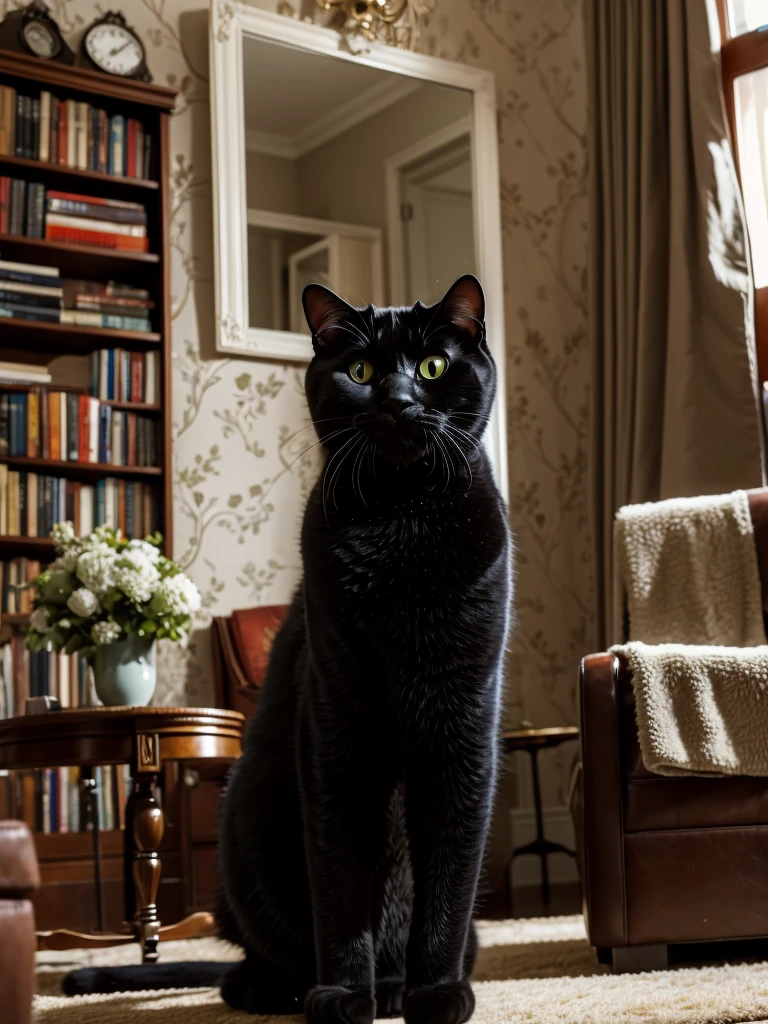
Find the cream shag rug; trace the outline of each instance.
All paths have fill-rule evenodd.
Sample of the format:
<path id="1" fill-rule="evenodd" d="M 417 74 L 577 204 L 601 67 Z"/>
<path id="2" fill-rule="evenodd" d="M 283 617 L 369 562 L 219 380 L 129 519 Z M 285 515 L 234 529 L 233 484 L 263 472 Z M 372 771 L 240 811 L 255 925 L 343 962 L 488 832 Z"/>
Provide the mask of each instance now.
<path id="1" fill-rule="evenodd" d="M 479 923 L 481 949 L 473 979 L 477 1004 L 473 1021 L 477 1024 L 677 1024 L 727 1024 L 768 1019 L 768 963 L 745 963 L 681 968 L 638 975 L 611 976 L 607 968 L 598 965 L 587 941 L 581 916 Z M 35 1006 L 35 1024 L 161 1024 L 242 1024 L 249 1020 L 263 1024 L 271 1018 L 251 1018 L 226 1008 L 215 989 L 180 990 L 69 998 L 59 995 L 62 976 L 73 968 L 99 964 L 139 963 L 137 946 L 90 951 L 50 952 L 38 954 L 38 994 Z M 163 961 L 235 959 L 232 948 L 211 938 L 161 944 Z M 272 1018 L 284 1022 L 303 1022 L 303 1017 Z"/>

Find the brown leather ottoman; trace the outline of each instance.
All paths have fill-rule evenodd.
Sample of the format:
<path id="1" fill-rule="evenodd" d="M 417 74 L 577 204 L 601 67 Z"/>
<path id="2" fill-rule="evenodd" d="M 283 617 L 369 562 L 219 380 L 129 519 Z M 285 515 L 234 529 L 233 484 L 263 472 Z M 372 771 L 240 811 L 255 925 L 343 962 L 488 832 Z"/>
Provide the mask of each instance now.
<path id="1" fill-rule="evenodd" d="M 30 1024 L 34 982 L 36 941 L 33 910 L 29 896 L 40 884 L 38 865 L 33 840 L 28 828 L 22 821 L 0 821 L 0 992 L 2 996 L 2 1020 L 8 1024 Z"/>

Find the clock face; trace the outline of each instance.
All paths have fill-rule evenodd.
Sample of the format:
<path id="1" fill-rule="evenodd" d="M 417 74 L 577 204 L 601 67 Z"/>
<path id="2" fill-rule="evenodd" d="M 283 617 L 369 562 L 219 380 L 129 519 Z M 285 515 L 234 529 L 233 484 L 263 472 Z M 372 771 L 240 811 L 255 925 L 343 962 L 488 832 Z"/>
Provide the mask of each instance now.
<path id="1" fill-rule="evenodd" d="M 28 49 L 35 55 L 42 58 L 54 58 L 61 48 L 60 39 L 50 24 L 43 20 L 34 19 L 26 22 L 22 29 L 23 40 Z"/>
<path id="2" fill-rule="evenodd" d="M 91 60 L 103 71 L 120 76 L 129 76 L 135 73 L 144 62 L 144 52 L 142 44 L 136 36 L 126 28 L 119 25 L 105 23 L 96 26 L 89 31 L 85 39 L 85 49 Z"/>

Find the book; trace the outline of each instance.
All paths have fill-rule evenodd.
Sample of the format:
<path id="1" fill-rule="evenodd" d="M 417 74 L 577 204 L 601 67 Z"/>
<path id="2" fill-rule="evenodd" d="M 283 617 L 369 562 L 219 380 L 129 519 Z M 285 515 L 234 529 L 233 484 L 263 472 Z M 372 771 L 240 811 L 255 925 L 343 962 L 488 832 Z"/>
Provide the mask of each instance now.
<path id="1" fill-rule="evenodd" d="M 52 96 L 51 101 L 50 132 L 49 141 L 49 161 L 54 164 L 58 164 L 58 141 L 59 127 L 58 123 L 59 115 L 59 102 Z"/>
<path id="2" fill-rule="evenodd" d="M 42 321 L 56 323 L 60 322 L 60 311 L 56 310 L 14 303 L 12 304 L 0 304 L 0 318 L 10 318 L 37 321 Z"/>
<path id="3" fill-rule="evenodd" d="M 61 303 L 60 298 L 51 295 L 23 292 L 20 286 L 7 288 L 3 287 L 4 282 L 0 281 L 0 305 L 22 305 L 59 310 Z"/>
<path id="4" fill-rule="evenodd" d="M 38 97 L 30 99 L 30 119 L 31 123 L 29 147 L 30 159 L 39 159 L 40 141 L 40 99 Z"/>
<path id="5" fill-rule="evenodd" d="M 15 153 L 16 91 L 13 87 L 0 85 L 0 155 L 11 155 Z"/>
<path id="6" fill-rule="evenodd" d="M 46 216 L 46 224 L 87 230 L 93 232 L 102 232 L 108 234 L 123 235 L 143 239 L 146 235 L 146 229 L 143 225 L 123 223 L 117 221 L 96 219 L 94 218 L 53 212 L 49 212 Z"/>
<path id="7" fill-rule="evenodd" d="M 38 159 L 43 162 L 48 162 L 50 158 L 51 118 L 52 97 L 50 92 L 46 90 L 42 90 L 40 94 L 39 121 L 39 134 Z"/>
<path id="8" fill-rule="evenodd" d="M 24 218 L 26 202 L 26 182 L 20 179 L 11 179 L 10 185 L 8 227 L 8 233 L 16 235 L 22 235 L 24 228 Z"/>
<path id="9" fill-rule="evenodd" d="M 58 268 L 18 262 L 8 261 L 0 259 L 0 276 L 16 274 L 32 275 L 36 278 L 60 278 L 60 273 Z M 39 280 L 27 282 L 30 283 L 38 283 L 42 284 L 51 283 L 48 281 Z"/>
<path id="10" fill-rule="evenodd" d="M 43 238 L 45 187 L 40 183 L 29 182 L 27 186 L 27 197 L 25 231 L 26 237 Z"/>
<path id="11" fill-rule="evenodd" d="M 77 161 L 76 165 L 79 170 L 88 170 L 88 133 L 89 105 L 84 102 L 80 102 L 77 106 L 76 137 L 76 157 Z"/>
<path id="12" fill-rule="evenodd" d="M 10 187 L 11 179 L 5 175 L 0 178 L 0 234 L 5 234 L 9 233 L 10 210 Z"/>
<path id="13" fill-rule="evenodd" d="M 148 240 L 144 238 L 137 238 L 116 234 L 71 227 L 54 225 L 46 223 L 45 230 L 45 236 L 47 240 L 89 245 L 123 251 L 148 252 Z"/>
<path id="14" fill-rule="evenodd" d="M 77 136 L 78 114 L 78 105 L 77 101 L 69 99 L 65 101 L 66 113 L 66 166 L 74 169 L 77 165 Z"/>
<path id="15" fill-rule="evenodd" d="M 61 100 L 57 100 L 57 108 L 58 114 L 57 118 L 58 128 L 57 148 L 58 152 L 58 164 L 61 166 L 68 166 L 69 144 L 69 132 L 68 117 L 69 109 L 65 101 Z"/>
<path id="16" fill-rule="evenodd" d="M 144 332 L 151 332 L 151 325 L 148 319 L 142 318 L 122 316 L 80 310 L 62 309 L 60 313 L 61 322 L 83 326 L 97 327 Z"/>
<path id="17" fill-rule="evenodd" d="M 50 382 L 52 378 L 50 373 L 46 367 L 42 367 L 35 364 L 11 363 L 0 361 L 0 382 L 15 381 L 45 384 Z M 2 428 L 0 424 L 0 436 L 2 436 Z"/>
<path id="18" fill-rule="evenodd" d="M 123 115 L 114 115 L 110 120 L 110 132 L 108 154 L 108 173 L 118 176 L 124 176 L 125 146 L 125 119 Z"/>
<path id="19" fill-rule="evenodd" d="M 146 211 L 144 207 L 120 206 L 83 199 L 57 198 L 54 193 L 48 192 L 46 207 L 48 212 L 88 218 L 104 221 L 140 225 L 146 225 Z"/>

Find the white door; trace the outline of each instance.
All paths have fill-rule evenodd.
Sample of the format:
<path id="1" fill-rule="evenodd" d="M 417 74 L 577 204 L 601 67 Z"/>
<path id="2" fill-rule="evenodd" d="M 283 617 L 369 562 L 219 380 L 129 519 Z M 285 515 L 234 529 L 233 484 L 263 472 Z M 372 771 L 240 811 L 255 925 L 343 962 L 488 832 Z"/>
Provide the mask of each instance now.
<path id="1" fill-rule="evenodd" d="M 465 136 L 400 170 L 400 213 L 402 226 L 405 302 L 412 303 L 419 299 L 428 305 L 438 300 L 456 278 L 466 273 L 476 273 L 472 192 L 472 180 L 469 137 Z"/>

